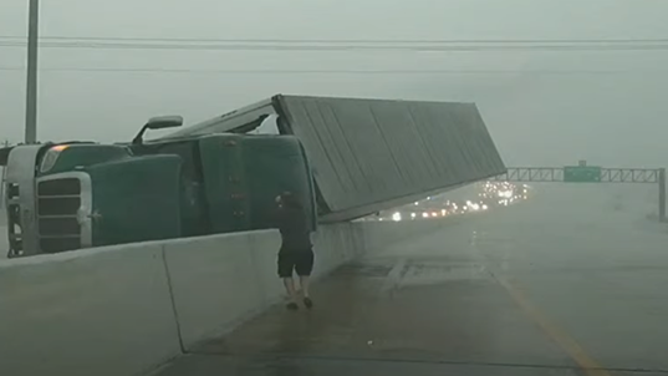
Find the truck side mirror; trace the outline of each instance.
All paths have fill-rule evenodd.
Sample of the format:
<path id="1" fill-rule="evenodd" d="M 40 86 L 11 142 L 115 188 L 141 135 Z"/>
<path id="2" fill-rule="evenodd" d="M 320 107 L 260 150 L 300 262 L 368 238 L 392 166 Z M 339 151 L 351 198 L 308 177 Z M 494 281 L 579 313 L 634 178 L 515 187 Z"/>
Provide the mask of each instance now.
<path id="1" fill-rule="evenodd" d="M 162 116 L 150 118 L 147 123 L 143 126 L 139 132 L 135 137 L 132 142 L 132 144 L 143 144 L 143 135 L 147 129 L 155 130 L 176 127 L 180 127 L 183 123 L 183 116 Z"/>
<path id="2" fill-rule="evenodd" d="M 152 130 L 161 129 L 167 128 L 178 127 L 182 125 L 184 120 L 182 116 L 162 116 L 150 118 L 146 125 L 147 128 Z"/>

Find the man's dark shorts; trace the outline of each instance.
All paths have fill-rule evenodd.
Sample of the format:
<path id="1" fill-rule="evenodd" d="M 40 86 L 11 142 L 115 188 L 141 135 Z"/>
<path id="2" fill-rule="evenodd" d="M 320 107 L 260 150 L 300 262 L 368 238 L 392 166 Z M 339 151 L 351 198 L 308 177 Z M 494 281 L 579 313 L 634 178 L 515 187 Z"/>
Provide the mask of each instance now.
<path id="1" fill-rule="evenodd" d="M 312 249 L 300 250 L 289 250 L 281 249 L 278 255 L 278 274 L 280 278 L 290 278 L 295 270 L 298 276 L 310 276 L 314 263 L 314 254 Z"/>

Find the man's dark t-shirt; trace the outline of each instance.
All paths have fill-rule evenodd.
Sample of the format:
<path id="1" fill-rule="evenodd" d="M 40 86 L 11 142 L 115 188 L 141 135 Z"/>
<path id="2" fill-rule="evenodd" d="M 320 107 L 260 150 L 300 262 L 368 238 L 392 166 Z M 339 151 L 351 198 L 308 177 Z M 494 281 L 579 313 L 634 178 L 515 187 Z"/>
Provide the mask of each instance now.
<path id="1" fill-rule="evenodd" d="M 311 244 L 309 224 L 306 216 L 302 209 L 296 207 L 284 206 L 278 210 L 278 227 L 281 233 L 282 241 L 281 252 L 287 251 L 292 252 L 307 251 L 311 250 L 312 244 Z"/>

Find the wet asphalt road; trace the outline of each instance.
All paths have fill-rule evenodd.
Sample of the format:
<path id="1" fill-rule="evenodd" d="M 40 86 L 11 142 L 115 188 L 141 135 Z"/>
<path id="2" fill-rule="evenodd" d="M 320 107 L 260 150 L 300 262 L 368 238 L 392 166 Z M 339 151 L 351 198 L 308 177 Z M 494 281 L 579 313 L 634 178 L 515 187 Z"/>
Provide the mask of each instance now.
<path id="1" fill-rule="evenodd" d="M 668 233 L 663 225 L 653 224 L 633 212 L 610 208 L 604 201 L 588 200 L 576 205 L 568 197 L 555 195 L 492 213 L 488 213 L 453 222 L 443 231 L 392 247 L 339 269 L 315 285 L 312 292 L 317 305 L 313 311 L 287 312 L 281 305 L 273 308 L 224 337 L 199 346 L 161 370 L 159 376 L 260 375 L 519 375 L 588 375 L 607 376 L 668 375 Z"/>
<path id="2" fill-rule="evenodd" d="M 162 370 L 159 376 L 250 375 L 444 375 L 668 375 L 668 290 L 668 234 L 662 227 L 631 214 L 608 209 L 599 203 L 570 207 L 556 197 L 458 221 L 442 231 L 408 243 L 394 245 L 383 252 L 345 266 L 313 287 L 317 306 L 313 311 L 287 312 L 279 305 L 220 339 L 206 343 Z"/>

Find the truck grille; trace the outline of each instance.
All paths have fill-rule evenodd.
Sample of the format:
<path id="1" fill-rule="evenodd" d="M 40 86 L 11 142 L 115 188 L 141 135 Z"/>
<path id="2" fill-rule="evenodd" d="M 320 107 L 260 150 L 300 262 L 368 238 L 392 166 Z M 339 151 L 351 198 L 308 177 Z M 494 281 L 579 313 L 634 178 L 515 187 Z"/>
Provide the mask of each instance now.
<path id="1" fill-rule="evenodd" d="M 78 212 L 81 206 L 81 181 L 77 178 L 63 178 L 38 182 L 37 189 L 37 212 L 39 241 L 42 252 L 52 253 L 81 248 L 81 227 L 78 220 Z"/>
<path id="2" fill-rule="evenodd" d="M 79 195 L 81 192 L 81 185 L 79 179 L 75 178 L 61 178 L 63 179 L 51 180 L 43 181 L 39 183 L 38 188 L 38 195 L 46 195 L 50 196 L 65 195 Z"/>

